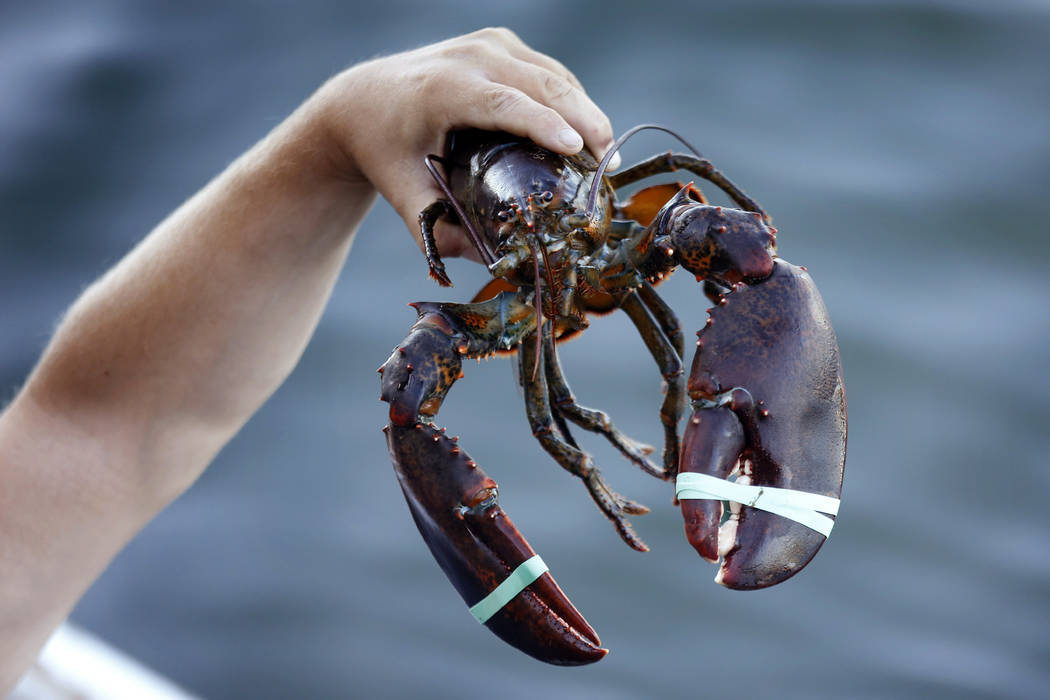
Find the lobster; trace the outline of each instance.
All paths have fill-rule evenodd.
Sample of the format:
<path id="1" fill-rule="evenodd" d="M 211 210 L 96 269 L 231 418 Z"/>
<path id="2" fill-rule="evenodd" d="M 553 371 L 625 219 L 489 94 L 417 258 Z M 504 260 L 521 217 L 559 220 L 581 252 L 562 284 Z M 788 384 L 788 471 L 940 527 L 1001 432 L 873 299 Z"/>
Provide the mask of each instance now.
<path id="1" fill-rule="evenodd" d="M 435 244 L 434 227 L 439 219 L 462 225 L 493 278 L 470 303 L 416 302 L 417 321 L 381 368 L 381 400 L 389 402 L 388 449 L 412 517 L 438 563 L 476 617 L 503 640 L 543 662 L 576 666 L 601 660 L 608 651 L 500 506 L 497 485 L 434 419 L 446 394 L 461 374 L 462 359 L 516 352 L 527 417 L 534 436 L 559 465 L 582 480 L 592 498 L 631 549 L 647 551 L 627 518 L 648 513 L 648 508 L 610 489 L 591 456 L 579 447 L 568 425 L 602 435 L 629 460 L 654 477 L 675 482 L 688 540 L 704 560 L 722 561 L 715 581 L 734 589 L 758 589 L 784 581 L 805 566 L 822 546 L 835 519 L 845 459 L 846 399 L 837 344 L 825 306 L 808 272 L 776 256 L 776 232 L 764 210 L 683 140 L 661 126 L 643 125 L 625 133 L 599 163 L 588 151 L 562 156 L 513 135 L 472 130 L 451 133 L 444 155 L 427 155 L 425 164 L 446 196 L 421 211 L 419 221 L 430 274 L 442 287 L 452 285 Z M 633 322 L 664 377 L 665 393 L 660 410 L 665 440 L 660 464 L 649 460 L 653 449 L 620 433 L 607 414 L 578 404 L 559 365 L 556 344 L 588 328 L 588 316 L 622 309 Z M 680 266 L 695 276 L 712 305 L 687 379 L 684 372 L 684 338 L 678 319 L 653 287 Z M 607 162 L 630 135 L 646 127 L 673 134 L 694 154 L 662 153 L 612 175 Z M 647 177 L 679 170 L 690 172 L 720 188 L 739 208 L 712 206 L 694 185 L 651 185 L 621 203 L 615 190 Z M 688 395 L 693 409 L 680 439 L 679 428 Z"/>

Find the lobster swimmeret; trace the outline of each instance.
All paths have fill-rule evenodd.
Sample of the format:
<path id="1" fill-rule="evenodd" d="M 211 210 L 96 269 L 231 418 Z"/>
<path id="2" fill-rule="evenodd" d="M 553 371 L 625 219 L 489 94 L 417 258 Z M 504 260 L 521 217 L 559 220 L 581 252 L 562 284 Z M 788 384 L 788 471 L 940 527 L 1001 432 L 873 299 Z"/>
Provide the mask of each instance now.
<path id="1" fill-rule="evenodd" d="M 600 164 L 585 151 L 567 158 L 508 134 L 468 131 L 454 133 L 443 156 L 429 156 L 425 162 L 446 195 L 419 214 L 430 274 L 442 285 L 451 285 L 434 242 L 433 227 L 440 218 L 463 225 L 494 278 L 470 303 L 415 303 L 419 319 L 382 367 L 382 399 L 390 403 L 389 452 L 414 520 L 437 561 L 476 616 L 505 641 L 545 662 L 570 665 L 592 663 L 606 655 L 595 632 L 569 601 L 498 504 L 497 486 L 433 419 L 452 384 L 461 376 L 461 360 L 517 350 L 529 426 L 545 450 L 564 468 L 581 479 L 596 503 L 631 548 L 647 551 L 627 520 L 649 509 L 614 492 L 572 436 L 568 424 L 603 435 L 641 469 L 663 480 L 677 479 L 687 538 L 703 558 L 722 562 L 716 580 L 733 589 L 757 589 L 783 581 L 808 564 L 826 538 L 835 511 L 845 459 L 846 403 L 837 345 L 825 307 L 807 271 L 775 256 L 776 231 L 761 208 L 700 155 L 660 154 L 612 176 L 604 172 L 612 150 Z M 588 315 L 619 309 L 633 321 L 667 383 L 660 414 L 666 437 L 660 465 L 647 458 L 652 450 L 618 431 L 605 413 L 578 405 L 557 361 L 556 343 L 588 327 Z M 653 287 L 679 266 L 694 274 L 713 305 L 706 327 L 697 333 L 697 349 L 688 381 L 683 370 L 684 344 L 680 324 Z M 656 185 L 620 203 L 614 191 L 644 177 L 684 169 L 720 187 L 740 209 L 711 206 L 693 186 Z M 694 408 L 680 443 L 678 428 L 688 393 Z M 737 501 L 723 514 L 723 500 Z"/>

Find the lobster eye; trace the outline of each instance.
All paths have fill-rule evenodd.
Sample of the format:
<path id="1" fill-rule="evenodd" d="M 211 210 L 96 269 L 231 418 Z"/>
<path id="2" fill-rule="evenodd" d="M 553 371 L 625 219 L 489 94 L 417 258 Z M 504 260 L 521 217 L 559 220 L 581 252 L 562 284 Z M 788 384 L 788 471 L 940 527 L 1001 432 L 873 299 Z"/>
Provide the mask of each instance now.
<path id="1" fill-rule="evenodd" d="M 496 215 L 497 219 L 502 222 L 506 222 L 510 220 L 513 214 L 508 210 L 500 210 Z"/>

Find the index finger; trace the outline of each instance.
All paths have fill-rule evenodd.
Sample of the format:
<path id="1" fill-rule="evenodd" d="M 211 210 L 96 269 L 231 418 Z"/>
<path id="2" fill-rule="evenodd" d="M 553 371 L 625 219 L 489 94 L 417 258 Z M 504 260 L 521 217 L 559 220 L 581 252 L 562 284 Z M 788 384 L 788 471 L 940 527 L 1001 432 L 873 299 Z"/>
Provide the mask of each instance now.
<path id="1" fill-rule="evenodd" d="M 575 131 L 582 137 L 584 144 L 600 159 L 614 142 L 612 126 L 607 116 L 589 97 L 577 77 L 559 61 L 529 47 L 511 30 L 504 28 L 491 28 L 478 31 L 472 36 L 488 44 L 488 60 L 484 61 L 483 69 L 493 81 L 521 91 L 535 102 L 553 110 Z M 544 131 L 543 122 L 550 124 L 553 120 L 541 118 L 539 128 L 525 132 L 515 131 L 559 152 L 570 154 L 578 151 L 580 146 L 555 144 L 556 139 L 537 137 L 534 132 Z"/>

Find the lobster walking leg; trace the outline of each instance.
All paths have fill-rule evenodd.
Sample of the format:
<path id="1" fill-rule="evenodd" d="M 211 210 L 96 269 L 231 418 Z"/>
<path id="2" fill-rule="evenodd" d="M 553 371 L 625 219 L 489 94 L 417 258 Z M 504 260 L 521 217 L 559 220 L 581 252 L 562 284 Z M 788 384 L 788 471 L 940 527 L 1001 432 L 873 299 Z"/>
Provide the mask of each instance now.
<path id="1" fill-rule="evenodd" d="M 641 515 L 649 512 L 648 508 L 613 491 L 604 480 L 590 455 L 567 442 L 556 431 L 551 409 L 545 371 L 537 372 L 535 378 L 531 369 L 538 362 L 542 367 L 545 359 L 542 351 L 537 355 L 536 345 L 531 338 L 527 338 L 519 344 L 519 369 L 521 382 L 524 389 L 527 416 L 534 435 L 549 454 L 565 469 L 583 480 L 592 498 L 601 510 L 613 523 L 623 540 L 630 546 L 639 551 L 648 551 L 648 547 L 637 535 L 626 518 L 627 515 Z"/>
<path id="2" fill-rule="evenodd" d="M 608 176 L 613 188 L 617 189 L 654 175 L 669 173 L 679 170 L 687 170 L 711 182 L 720 188 L 745 211 L 762 213 L 763 219 L 768 223 L 769 218 L 754 199 L 750 197 L 718 170 L 708 160 L 683 154 L 665 153 L 645 160 L 620 172 Z"/>
<path id="3" fill-rule="evenodd" d="M 439 253 L 434 235 L 434 226 L 441 217 L 455 217 L 455 213 L 448 201 L 444 200 L 436 200 L 421 211 L 418 218 L 425 251 L 425 255 L 429 268 L 430 276 L 442 286 L 448 287 L 452 286 Z"/>
<path id="4" fill-rule="evenodd" d="M 661 328 L 680 358 L 684 357 L 684 337 L 681 324 L 673 310 L 658 294 L 652 285 L 648 281 L 644 281 L 637 291 L 641 299 L 654 317 L 659 323 Z"/>
<path id="5" fill-rule="evenodd" d="M 665 431 L 664 468 L 661 478 L 670 479 L 677 473 L 679 458 L 678 424 L 683 411 L 685 392 L 685 381 L 682 357 L 679 350 L 663 331 L 662 324 L 654 317 L 649 305 L 644 303 L 637 292 L 632 291 L 625 296 L 621 307 L 636 326 L 647 347 L 657 363 L 666 383 L 667 388 L 660 412 Z"/>
<path id="6" fill-rule="evenodd" d="M 462 449 L 456 439 L 430 423 L 450 387 L 460 375 L 460 356 L 490 353 L 496 348 L 515 344 L 536 325 L 533 312 L 514 295 L 504 294 L 487 302 L 475 304 L 415 304 L 419 317 L 408 336 L 379 370 L 382 375 L 382 399 L 390 403 L 390 425 L 385 428 L 391 460 L 415 523 L 436 560 L 476 617 L 506 642 L 539 659 L 553 664 L 578 665 L 599 661 L 606 653 L 593 629 L 569 601 L 499 505 L 497 486 Z M 522 569 L 532 572 L 525 581 L 516 579 Z M 507 581 L 512 582 L 510 594 L 500 595 Z"/>
<path id="7" fill-rule="evenodd" d="M 646 458 L 653 448 L 639 443 L 619 431 L 605 412 L 578 405 L 562 372 L 555 349 L 553 338 L 548 325 L 544 328 L 543 339 L 544 365 L 553 415 L 556 421 L 559 415 L 567 417 L 581 427 L 589 431 L 602 434 L 623 454 L 647 473 L 664 478 L 663 471 Z M 559 423 L 559 427 L 569 445 L 579 448 L 568 433 L 567 427 Z"/>

